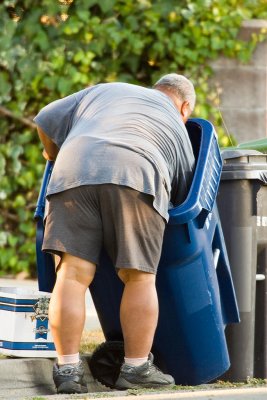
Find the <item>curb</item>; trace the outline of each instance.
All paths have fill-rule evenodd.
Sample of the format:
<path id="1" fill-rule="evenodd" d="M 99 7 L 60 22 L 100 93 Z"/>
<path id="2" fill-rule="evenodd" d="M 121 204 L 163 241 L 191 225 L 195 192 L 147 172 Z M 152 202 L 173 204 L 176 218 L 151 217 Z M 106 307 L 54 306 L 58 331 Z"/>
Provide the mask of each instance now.
<path id="1" fill-rule="evenodd" d="M 133 400 L 138 397 L 144 400 L 189 400 L 193 399 L 206 400 L 267 400 L 267 386 L 261 387 L 231 388 L 213 389 L 196 387 L 196 389 L 174 390 L 151 391 L 147 390 L 141 390 L 115 391 L 107 388 L 94 380 L 90 372 L 88 365 L 88 361 L 89 355 L 83 356 L 85 371 L 85 379 L 88 385 L 89 393 L 80 395 L 57 395 L 52 378 L 52 368 L 54 361 L 53 359 L 32 358 L 18 359 L 9 358 L 0 360 L 0 399 L 3 400 L 31 400 L 66 400 L 77 399 L 90 400 L 98 398 L 122 400 Z"/>
<path id="2" fill-rule="evenodd" d="M 6 358 L 4 359 L 0 359 L 0 399 L 24 399 L 30 396 L 46 396 L 50 397 L 54 395 L 58 398 L 52 377 L 52 370 L 54 362 L 54 359 L 39 358 Z M 88 385 L 88 389 L 92 392 L 97 393 L 101 391 L 107 392 L 109 390 L 94 380 L 90 372 L 88 365 L 88 361 L 89 355 L 85 355 L 81 357 L 84 361 L 85 379 Z"/>

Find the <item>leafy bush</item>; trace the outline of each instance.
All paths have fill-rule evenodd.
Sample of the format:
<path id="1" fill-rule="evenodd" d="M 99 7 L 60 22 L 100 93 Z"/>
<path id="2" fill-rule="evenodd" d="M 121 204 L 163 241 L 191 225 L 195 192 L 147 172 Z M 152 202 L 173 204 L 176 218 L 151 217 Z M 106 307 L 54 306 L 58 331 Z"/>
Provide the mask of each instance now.
<path id="1" fill-rule="evenodd" d="M 249 44 L 236 39 L 242 20 L 257 17 L 266 17 L 265 0 L 180 0 L 153 0 L 60 0 L 41 0 L 37 3 L 33 0 L 4 0 L 0 6 L 0 22 L 2 37 L 0 43 L 0 112 L 0 200 L 1 204 L 0 227 L 0 269 L 2 273 L 16 273 L 23 270 L 29 271 L 33 276 L 35 272 L 35 253 L 33 212 L 37 197 L 44 165 L 38 140 L 31 121 L 33 116 L 47 103 L 97 82 L 124 81 L 149 86 L 162 75 L 173 71 L 183 73 L 193 80 L 196 87 L 198 101 L 194 115 L 214 119 L 222 142 L 227 145 L 228 141 L 220 126 L 220 116 L 214 107 L 216 103 L 216 91 L 209 87 L 209 78 L 212 72 L 210 62 L 222 54 L 247 62 L 258 41 L 263 39 L 264 35 L 252 36 Z"/>

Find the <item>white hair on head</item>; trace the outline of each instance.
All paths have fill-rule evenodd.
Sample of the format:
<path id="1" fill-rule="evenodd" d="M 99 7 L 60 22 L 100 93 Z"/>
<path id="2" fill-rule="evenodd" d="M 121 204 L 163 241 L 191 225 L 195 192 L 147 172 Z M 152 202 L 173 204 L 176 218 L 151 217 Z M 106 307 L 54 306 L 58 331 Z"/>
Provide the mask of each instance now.
<path id="1" fill-rule="evenodd" d="M 191 111 L 193 111 L 195 105 L 196 97 L 195 90 L 192 82 L 184 76 L 174 73 L 170 73 L 162 77 L 154 84 L 154 88 L 160 87 L 164 87 L 171 91 L 179 97 L 181 101 L 188 101 Z"/>

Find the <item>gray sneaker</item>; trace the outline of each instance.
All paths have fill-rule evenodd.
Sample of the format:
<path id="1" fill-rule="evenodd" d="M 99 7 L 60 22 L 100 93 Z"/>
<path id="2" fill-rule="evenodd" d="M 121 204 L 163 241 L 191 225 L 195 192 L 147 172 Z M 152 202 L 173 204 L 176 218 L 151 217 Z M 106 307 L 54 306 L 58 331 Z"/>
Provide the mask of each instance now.
<path id="1" fill-rule="evenodd" d="M 124 364 L 122 365 L 119 377 L 115 384 L 115 388 L 119 390 L 123 390 L 135 388 L 152 388 L 167 387 L 171 386 L 175 384 L 174 378 L 170 375 L 165 374 L 158 369 L 153 363 L 153 356 L 150 352 L 149 356 L 148 361 L 141 365 L 137 367 Z"/>
<path id="2" fill-rule="evenodd" d="M 77 364 L 68 364 L 60 366 L 54 363 L 53 372 L 53 378 L 55 385 L 57 389 L 58 394 L 84 393 L 88 392 L 87 386 L 83 379 L 84 371 L 82 360 Z"/>

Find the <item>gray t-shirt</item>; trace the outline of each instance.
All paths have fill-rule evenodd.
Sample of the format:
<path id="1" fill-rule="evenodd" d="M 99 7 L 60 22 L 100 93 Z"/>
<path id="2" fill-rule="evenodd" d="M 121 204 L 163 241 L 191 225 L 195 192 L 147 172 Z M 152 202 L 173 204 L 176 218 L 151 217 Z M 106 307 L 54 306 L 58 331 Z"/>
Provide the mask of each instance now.
<path id="1" fill-rule="evenodd" d="M 47 193 L 48 196 L 68 189 L 83 185 L 110 183 L 127 186 L 144 193 L 154 196 L 153 207 L 168 221 L 168 208 L 170 200 L 175 206 L 183 202 L 188 192 L 192 179 L 194 167 L 194 157 L 189 137 L 180 115 L 169 97 L 157 90 L 124 83 L 106 83 L 90 87 L 62 99 L 52 102 L 41 110 L 34 120 L 43 130 L 60 148 L 54 167 Z"/>

